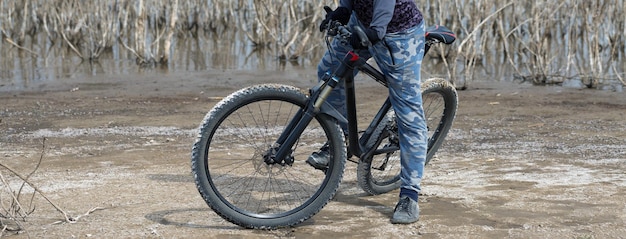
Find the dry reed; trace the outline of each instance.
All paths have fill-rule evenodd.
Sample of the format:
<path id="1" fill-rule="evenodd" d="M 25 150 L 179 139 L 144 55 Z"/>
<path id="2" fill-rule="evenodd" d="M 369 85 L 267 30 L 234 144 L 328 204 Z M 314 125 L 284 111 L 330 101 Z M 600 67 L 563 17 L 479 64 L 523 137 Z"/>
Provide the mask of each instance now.
<path id="1" fill-rule="evenodd" d="M 497 67 L 505 66 L 513 71 L 516 78 L 539 84 L 560 83 L 569 79 L 591 79 L 596 84 L 611 80 L 621 79 L 625 68 L 624 64 L 626 23 L 625 13 L 626 7 L 623 1 L 613 0 L 587 1 L 582 0 L 536 1 L 477 0 L 465 1 L 438 1 L 417 0 L 426 14 L 426 18 L 431 24 L 440 23 L 448 26 L 456 31 L 460 39 L 458 43 L 444 52 L 440 49 L 440 54 L 452 54 L 452 61 L 458 64 L 451 65 L 449 74 L 459 85 L 463 85 L 465 79 L 472 79 L 477 65 L 487 69 L 487 73 L 498 71 Z"/>
<path id="2" fill-rule="evenodd" d="M 0 220 L 0 238 L 6 232 L 19 233 L 26 229 L 20 224 L 25 221 L 27 217 L 35 211 L 34 199 L 36 193 L 42 197 L 63 216 L 63 220 L 59 222 L 74 223 L 82 216 L 74 217 L 70 217 L 67 212 L 56 204 L 41 190 L 33 183 L 30 180 L 31 177 L 40 167 L 44 157 L 46 149 L 45 138 L 42 139 L 42 149 L 41 154 L 37 163 L 32 171 L 26 175 L 23 175 L 19 172 L 6 164 L 0 162 L 0 182 L 2 186 L 0 190 Z M 5 170 L 11 174 L 6 177 L 3 172 Z M 17 191 L 12 185 L 18 184 Z M 28 193 L 28 189 L 32 189 L 32 194 Z M 30 197 L 24 201 L 23 197 Z"/>
<path id="3" fill-rule="evenodd" d="M 284 59 L 296 59 L 320 51 L 321 36 L 316 30 L 323 13 L 322 5 L 336 6 L 338 1 L 254 0 L 217 0 L 213 1 L 193 0 L 186 1 L 170 0 L 91 0 L 2 0 L 0 4 L 0 33 L 5 44 L 27 52 L 39 42 L 36 38 L 43 33 L 50 42 L 67 47 L 74 54 L 84 60 L 97 60 L 102 54 L 119 44 L 141 64 L 149 65 L 166 64 L 173 56 L 177 40 L 203 35 L 219 37 L 233 31 L 239 32 L 258 49 L 267 49 L 269 53 Z M 435 48 L 431 56 L 440 57 L 446 66 L 448 76 L 461 88 L 473 77 L 478 69 L 483 69 L 488 76 L 501 77 L 506 74 L 538 84 L 559 83 L 569 79 L 587 79 L 597 85 L 604 81 L 623 79 L 626 29 L 626 7 L 623 1 L 613 0 L 586 1 L 582 0 L 535 1 L 487 0 L 454 1 L 432 0 L 415 0 L 424 13 L 427 24 L 440 24 L 448 26 L 458 34 L 459 40 L 453 46 Z M 34 51 L 30 51 L 31 55 L 39 55 Z"/>

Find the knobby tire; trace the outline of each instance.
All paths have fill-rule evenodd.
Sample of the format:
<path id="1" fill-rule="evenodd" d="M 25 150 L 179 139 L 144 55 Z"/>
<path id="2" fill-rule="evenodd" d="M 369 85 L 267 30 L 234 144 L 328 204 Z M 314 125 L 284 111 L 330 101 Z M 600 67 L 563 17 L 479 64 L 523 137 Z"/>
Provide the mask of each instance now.
<path id="1" fill-rule="evenodd" d="M 272 84 L 263 84 L 242 89 L 223 99 L 207 114 L 199 128 L 199 134 L 192 151 L 192 170 L 197 188 L 205 202 L 220 216 L 228 221 L 246 228 L 271 229 L 299 224 L 319 212 L 335 194 L 342 178 L 345 165 L 346 155 L 344 136 L 335 119 L 323 114 L 318 114 L 302 134 L 292 149 L 293 163 L 275 164 L 265 163 L 263 156 L 282 132 L 297 110 L 304 107 L 309 96 L 297 88 L 291 86 Z M 330 145 L 331 158 L 329 166 L 325 172 L 314 168 L 304 162 L 308 156 L 319 149 L 325 142 Z"/>
<path id="2" fill-rule="evenodd" d="M 452 125 L 457 109 L 458 99 L 456 89 L 448 81 L 439 78 L 435 78 L 424 81 L 421 85 L 423 107 L 428 129 L 428 148 L 425 164 L 428 164 L 442 144 L 446 136 Z M 398 149 L 397 151 L 378 155 L 374 155 L 370 158 L 361 159 L 357 168 L 357 182 L 360 188 L 371 195 L 376 195 L 385 193 L 399 188 L 401 184 L 400 175 L 400 153 Z M 399 148 L 397 137 L 397 127 L 393 110 L 390 110 L 385 117 L 373 132 L 369 140 L 366 144 L 366 148 L 376 147 L 378 149 L 383 149 L 387 147 L 394 147 Z"/>

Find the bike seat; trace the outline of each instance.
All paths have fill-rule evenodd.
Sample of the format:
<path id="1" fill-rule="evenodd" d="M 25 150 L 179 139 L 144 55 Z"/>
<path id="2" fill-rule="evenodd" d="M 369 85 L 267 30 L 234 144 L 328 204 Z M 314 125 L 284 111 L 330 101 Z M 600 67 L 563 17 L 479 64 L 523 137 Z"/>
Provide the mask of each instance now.
<path id="1" fill-rule="evenodd" d="M 434 26 L 427 27 L 425 30 L 425 37 L 427 42 L 430 41 L 439 42 L 447 44 L 449 44 L 453 43 L 456 39 L 456 35 L 451 30 L 444 26 L 438 25 L 432 25 Z"/>

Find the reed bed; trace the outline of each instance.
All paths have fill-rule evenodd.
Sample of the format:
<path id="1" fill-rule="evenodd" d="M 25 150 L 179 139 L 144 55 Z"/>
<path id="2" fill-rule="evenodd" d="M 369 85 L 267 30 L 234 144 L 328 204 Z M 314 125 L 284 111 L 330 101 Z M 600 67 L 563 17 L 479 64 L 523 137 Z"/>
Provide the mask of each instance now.
<path id="1" fill-rule="evenodd" d="M 69 53 L 83 60 L 97 61 L 104 53 L 120 49 L 144 66 L 167 65 L 170 58 L 176 55 L 176 42 L 191 38 L 224 36 L 228 32 L 238 32 L 246 38 L 224 40 L 242 40 L 283 60 L 296 60 L 313 55 L 318 56 L 323 47 L 321 35 L 316 29 L 323 16 L 322 5 L 336 6 L 338 1 L 288 0 L 104 0 L 0 0 L 0 33 L 2 37 L 0 48 L 9 47 L 32 57 L 43 57 L 32 48 L 49 47 L 63 47 Z M 509 77 L 538 84 L 550 84 L 579 79 L 592 88 L 609 81 L 620 81 L 623 85 L 626 26 L 626 6 L 622 0 L 559 0 L 555 1 L 473 0 L 465 1 L 415 0 L 424 13 L 427 23 L 446 25 L 458 34 L 459 40 L 451 46 L 434 48 L 430 56 L 445 65 L 443 72 L 461 88 L 480 71 L 499 79 Z M 37 39 L 43 35 L 47 40 Z"/>
<path id="2" fill-rule="evenodd" d="M 582 0 L 536 1 L 477 0 L 469 1 L 432 1 L 418 1 L 424 10 L 427 19 L 432 23 L 441 23 L 450 27 L 458 33 L 459 40 L 454 47 L 438 53 L 449 55 L 452 62 L 450 76 L 458 80 L 473 79 L 476 68 L 480 66 L 488 73 L 497 72 L 501 67 L 511 71 L 515 79 L 541 84 L 561 83 L 568 80 L 582 80 L 591 87 L 597 87 L 605 82 L 618 81 L 625 85 L 623 79 L 625 67 L 624 63 L 626 27 L 626 7 L 623 1 L 613 0 L 586 1 Z"/>
<path id="3" fill-rule="evenodd" d="M 318 10 L 322 9 L 323 3 L 314 1 L 278 0 L 189 1 L 169 0 L 94 0 L 90 1 L 80 0 L 8 0 L 0 2 L 0 29 L 4 42 L 26 50 L 22 45 L 29 37 L 33 38 L 44 32 L 53 44 L 60 42 L 82 59 L 95 60 L 105 51 L 116 44 L 120 44 L 134 55 L 140 64 L 151 64 L 166 63 L 173 51 L 172 43 L 176 38 L 195 37 L 199 34 L 221 34 L 225 31 L 243 31 L 251 43 L 258 47 L 275 47 L 281 58 L 296 59 L 310 50 L 311 34 L 321 16 Z"/>

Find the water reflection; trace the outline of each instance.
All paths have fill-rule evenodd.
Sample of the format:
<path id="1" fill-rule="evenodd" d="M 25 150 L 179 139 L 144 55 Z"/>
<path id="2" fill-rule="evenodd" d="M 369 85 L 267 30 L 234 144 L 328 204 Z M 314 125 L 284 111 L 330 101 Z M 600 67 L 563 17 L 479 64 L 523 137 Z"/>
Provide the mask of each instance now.
<path id="1" fill-rule="evenodd" d="M 46 34 L 28 35 L 21 45 L 25 50 L 20 50 L 15 46 L 4 42 L 0 43 L 0 92 L 29 91 L 44 90 L 47 86 L 63 84 L 70 79 L 88 79 L 94 76 L 128 75 L 159 72 L 166 73 L 198 72 L 220 70 L 277 71 L 305 71 L 309 75 L 315 75 L 315 67 L 325 48 L 321 43 L 311 47 L 310 54 L 295 61 L 289 62 L 278 60 L 279 51 L 269 48 L 255 48 L 245 36 L 237 31 L 228 30 L 219 33 L 208 32 L 195 36 L 186 36 L 175 38 L 172 49 L 171 58 L 167 66 L 152 68 L 142 67 L 135 62 L 135 56 L 120 44 L 115 44 L 95 61 L 84 61 L 68 47 L 58 42 L 53 42 Z M 475 77 L 471 80 L 532 81 L 536 79 L 523 79 L 507 64 L 507 60 L 500 51 L 493 49 L 482 56 L 473 67 Z M 623 84 L 619 78 L 604 79 L 562 78 L 563 86 L 574 88 L 594 88 L 611 91 L 623 92 Z M 466 63 L 459 61 L 445 63 L 437 57 L 436 51 L 426 58 L 423 68 L 423 78 L 438 77 L 448 78 L 452 64 L 456 64 L 459 71 L 463 71 Z M 620 72 L 626 67 L 623 61 L 607 62 L 606 67 Z M 561 72 L 561 75 L 573 75 L 573 72 Z M 445 46 L 451 49 L 455 46 Z"/>
<path id="2" fill-rule="evenodd" d="M 314 70 L 323 49 L 318 46 L 307 57 L 292 61 L 282 61 L 278 59 L 277 54 L 273 49 L 268 48 L 256 49 L 244 36 L 235 31 L 225 31 L 219 34 L 209 33 L 200 35 L 196 37 L 182 37 L 175 39 L 171 53 L 172 57 L 167 66 L 152 68 L 140 67 L 135 61 L 135 56 L 119 44 L 115 44 L 110 50 L 106 51 L 95 61 L 84 61 L 68 48 L 57 42 L 53 42 L 44 34 L 39 34 L 32 37 L 28 36 L 22 44 L 22 48 L 30 50 L 18 50 L 15 46 L 0 42 L 0 92 L 39 90 L 47 85 L 54 84 L 62 84 L 64 80 L 86 78 L 93 76 L 136 74 L 156 71 L 165 73 L 194 72 L 235 69 L 243 70 L 277 71 L 310 69 Z"/>

